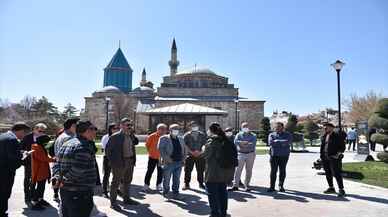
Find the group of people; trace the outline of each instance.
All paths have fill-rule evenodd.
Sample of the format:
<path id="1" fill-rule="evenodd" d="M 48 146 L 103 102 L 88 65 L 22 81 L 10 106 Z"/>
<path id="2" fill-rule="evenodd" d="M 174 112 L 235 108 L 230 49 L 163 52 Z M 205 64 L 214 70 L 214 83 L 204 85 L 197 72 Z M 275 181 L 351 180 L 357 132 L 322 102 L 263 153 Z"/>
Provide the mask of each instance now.
<path id="1" fill-rule="evenodd" d="M 25 201 L 33 210 L 42 210 L 50 204 L 43 198 L 46 182 L 51 182 L 54 190 L 54 200 L 60 203 L 60 215 L 64 217 L 90 216 L 94 206 L 93 197 L 96 186 L 101 186 L 104 195 L 110 199 L 111 208 L 120 211 L 122 208 L 116 200 L 119 194 L 127 206 L 140 204 L 131 198 L 130 189 L 136 163 L 136 145 L 140 142 L 135 135 L 131 119 L 123 118 L 118 124 L 114 123 L 109 125 L 108 133 L 101 139 L 103 154 L 103 180 L 101 185 L 96 158 L 97 147 L 94 142 L 97 129 L 90 121 L 82 121 L 76 118 L 70 118 L 64 124 L 64 128 L 58 134 L 51 149 L 46 147 L 51 138 L 44 133 L 48 126 L 41 123 L 34 126 L 33 131 L 26 135 L 30 128 L 24 123 L 16 123 L 10 131 L 0 135 L 0 158 L 1 178 L 4 184 L 0 185 L 0 216 L 7 216 L 8 200 L 11 194 L 16 169 L 24 164 L 24 185 Z M 198 187 L 207 192 L 212 217 L 227 217 L 228 191 L 236 191 L 242 188 L 248 192 L 252 190 L 251 184 L 252 171 L 256 155 L 256 135 L 252 133 L 247 122 L 242 123 L 240 132 L 234 135 L 231 128 L 224 129 L 217 123 L 212 123 L 205 133 L 196 122 L 191 122 L 189 131 L 183 134 L 181 125 L 175 124 L 167 125 L 163 123 L 158 124 L 155 132 L 148 136 L 145 145 L 149 155 L 143 190 L 149 193 L 152 174 L 157 169 L 155 189 L 161 192 L 166 199 L 182 199 L 180 192 L 180 181 L 181 173 L 184 167 L 184 184 L 182 190 L 190 189 L 191 175 L 195 165 L 197 173 Z M 337 181 L 339 189 L 338 196 L 345 196 L 341 172 L 343 152 L 345 151 L 345 142 L 340 133 L 334 131 L 334 126 L 329 123 L 325 125 L 325 132 L 321 140 L 321 157 L 329 188 L 323 193 L 336 193 L 333 183 L 333 176 Z M 278 190 L 285 193 L 286 166 L 289 159 L 292 135 L 284 130 L 284 123 L 277 123 L 274 132 L 270 134 L 268 140 L 270 148 L 270 183 L 267 192 L 274 192 L 277 175 L 279 170 Z M 240 181 L 243 168 L 246 172 L 244 182 Z M 110 173 L 112 173 L 112 180 L 109 187 Z M 51 171 L 48 163 L 52 163 Z"/>

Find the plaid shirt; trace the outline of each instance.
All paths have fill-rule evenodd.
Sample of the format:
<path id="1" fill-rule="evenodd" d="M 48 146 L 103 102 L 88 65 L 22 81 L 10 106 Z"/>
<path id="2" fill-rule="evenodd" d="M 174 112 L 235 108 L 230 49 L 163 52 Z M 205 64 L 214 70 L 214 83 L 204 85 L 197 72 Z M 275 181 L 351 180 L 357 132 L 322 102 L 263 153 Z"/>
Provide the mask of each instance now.
<path id="1" fill-rule="evenodd" d="M 95 153 L 93 149 L 94 145 L 94 142 L 85 139 L 81 137 L 76 137 L 78 138 L 73 138 L 64 143 L 60 149 L 57 156 L 58 158 L 53 168 L 53 174 L 54 178 L 63 182 L 64 184 L 62 188 L 65 190 L 90 190 L 94 188 L 96 184 L 97 177 L 97 173 L 95 165 Z"/>

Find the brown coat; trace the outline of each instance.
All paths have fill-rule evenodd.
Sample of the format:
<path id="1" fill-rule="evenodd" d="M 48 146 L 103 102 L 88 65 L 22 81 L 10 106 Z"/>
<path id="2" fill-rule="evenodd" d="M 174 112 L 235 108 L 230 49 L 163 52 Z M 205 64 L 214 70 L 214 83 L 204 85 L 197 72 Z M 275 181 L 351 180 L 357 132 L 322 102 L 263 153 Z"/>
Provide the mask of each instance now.
<path id="1" fill-rule="evenodd" d="M 33 150 L 32 157 L 32 182 L 34 183 L 48 179 L 50 176 L 50 171 L 49 162 L 53 162 L 56 160 L 55 159 L 48 156 L 47 153 L 41 145 L 37 144 L 33 144 L 31 150 Z"/>

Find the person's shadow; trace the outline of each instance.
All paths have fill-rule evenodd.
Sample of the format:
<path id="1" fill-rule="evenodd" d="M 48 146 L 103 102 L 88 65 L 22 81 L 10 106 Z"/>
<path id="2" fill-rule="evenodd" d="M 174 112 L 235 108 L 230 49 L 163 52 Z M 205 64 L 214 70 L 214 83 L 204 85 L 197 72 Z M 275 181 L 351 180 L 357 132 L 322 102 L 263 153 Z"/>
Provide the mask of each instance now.
<path id="1" fill-rule="evenodd" d="M 197 215 L 207 215 L 210 213 L 210 209 L 207 202 L 201 200 L 201 197 L 194 195 L 181 193 L 180 196 L 183 198 L 178 200 L 170 199 L 166 202 L 168 202 L 172 203 L 183 209 L 188 211 L 190 213 Z"/>
<path id="2" fill-rule="evenodd" d="M 231 191 L 227 193 L 229 194 L 228 195 L 230 199 L 233 199 L 239 202 L 247 202 L 249 198 L 250 199 L 255 199 L 256 197 L 252 195 L 252 194 L 248 192 L 238 191 Z"/>
<path id="3" fill-rule="evenodd" d="M 127 216 L 132 217 L 130 216 L 137 217 L 163 217 L 155 213 L 149 208 L 151 206 L 148 204 L 141 204 L 137 205 L 124 205 L 122 209 L 122 210 L 115 211 Z"/>

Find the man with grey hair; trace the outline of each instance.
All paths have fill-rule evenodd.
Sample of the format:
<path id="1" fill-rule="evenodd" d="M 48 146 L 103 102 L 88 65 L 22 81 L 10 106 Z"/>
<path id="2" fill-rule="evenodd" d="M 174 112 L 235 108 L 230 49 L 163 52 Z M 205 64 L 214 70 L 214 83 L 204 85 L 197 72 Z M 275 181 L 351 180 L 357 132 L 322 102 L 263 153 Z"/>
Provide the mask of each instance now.
<path id="1" fill-rule="evenodd" d="M 24 196 L 25 202 L 29 207 L 30 205 L 33 210 L 41 210 L 44 208 L 40 205 L 32 205 L 31 201 L 32 197 L 32 193 L 31 166 L 31 157 L 30 155 L 23 161 L 24 169 Z M 47 128 L 47 126 L 43 123 L 38 123 L 33 127 L 33 131 L 25 136 L 22 140 L 21 143 L 21 149 L 28 152 L 31 151 L 31 146 L 36 143 L 36 138 L 44 134 Z"/>
<path id="2" fill-rule="evenodd" d="M 251 180 L 253 167 L 256 156 L 256 142 L 257 140 L 256 135 L 250 132 L 249 125 L 246 121 L 241 124 L 241 130 L 235 137 L 234 143 L 237 147 L 238 153 L 238 166 L 235 172 L 233 188 L 229 189 L 232 191 L 238 190 L 239 185 L 242 171 L 245 165 L 246 172 L 245 181 L 245 190 L 249 192 L 251 189 L 249 185 Z"/>
<path id="3" fill-rule="evenodd" d="M 179 199 L 179 193 L 180 177 L 187 151 L 186 146 L 183 139 L 179 136 L 180 132 L 180 126 L 177 124 L 172 124 L 169 128 L 169 134 L 160 137 L 158 144 L 158 148 L 160 152 L 162 165 L 163 169 L 163 196 L 168 199 L 168 194 L 170 190 L 170 181 L 172 176 L 172 182 L 173 199 Z"/>

